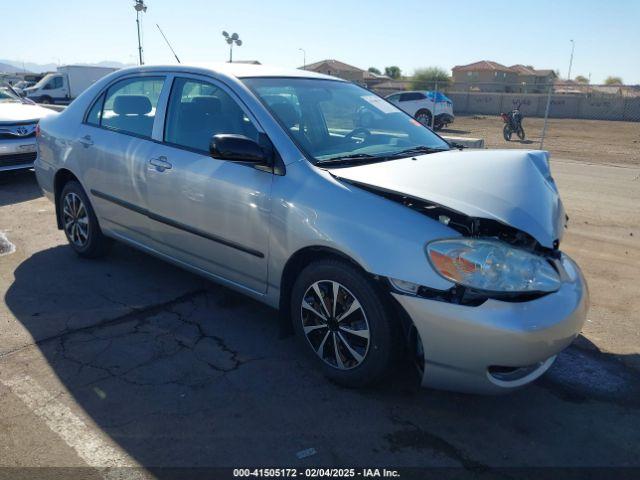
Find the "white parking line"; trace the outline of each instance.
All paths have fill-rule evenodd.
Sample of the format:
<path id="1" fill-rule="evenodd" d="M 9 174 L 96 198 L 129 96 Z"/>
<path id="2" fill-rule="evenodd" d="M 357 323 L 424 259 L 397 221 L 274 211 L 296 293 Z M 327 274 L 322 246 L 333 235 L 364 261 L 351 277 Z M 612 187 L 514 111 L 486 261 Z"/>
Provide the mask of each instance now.
<path id="1" fill-rule="evenodd" d="M 52 431 L 58 435 L 66 444 L 73 448 L 81 459 L 90 467 L 98 469 L 105 469 L 100 472 L 105 479 L 110 480 L 125 478 L 143 479 L 148 477 L 144 472 L 133 468 L 121 469 L 123 467 L 139 467 L 134 461 L 123 452 L 115 448 L 105 441 L 102 436 L 90 427 L 67 406 L 63 404 L 29 376 L 25 375 L 0 380 L 14 394 L 36 415 L 42 419 Z"/>

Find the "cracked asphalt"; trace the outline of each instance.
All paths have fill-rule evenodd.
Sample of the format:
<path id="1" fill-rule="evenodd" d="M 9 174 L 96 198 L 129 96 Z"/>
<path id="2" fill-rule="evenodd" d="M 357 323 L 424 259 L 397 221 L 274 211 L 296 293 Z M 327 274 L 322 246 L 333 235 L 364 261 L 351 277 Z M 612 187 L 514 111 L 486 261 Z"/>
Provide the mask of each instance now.
<path id="1" fill-rule="evenodd" d="M 532 386 L 506 396 L 489 398 L 418 389 L 413 371 L 401 362 L 389 383 L 364 390 L 347 390 L 325 380 L 293 337 L 284 334 L 276 312 L 242 296 L 119 244 L 107 258 L 97 261 L 78 259 L 66 245 L 63 234 L 55 229 L 52 205 L 41 196 L 31 172 L 0 176 L 0 236 L 16 247 L 0 257 L 0 332 L 0 467 L 46 467 L 339 466 L 453 466 L 480 475 L 505 467 L 640 467 L 640 300 L 637 288 L 640 277 L 640 234 L 638 169 L 557 161 L 552 165 L 572 221 L 563 248 L 581 263 L 590 284 L 593 306 L 582 336 L 562 354 L 547 375 Z M 315 454 L 299 460 L 296 453 L 311 447 Z"/>

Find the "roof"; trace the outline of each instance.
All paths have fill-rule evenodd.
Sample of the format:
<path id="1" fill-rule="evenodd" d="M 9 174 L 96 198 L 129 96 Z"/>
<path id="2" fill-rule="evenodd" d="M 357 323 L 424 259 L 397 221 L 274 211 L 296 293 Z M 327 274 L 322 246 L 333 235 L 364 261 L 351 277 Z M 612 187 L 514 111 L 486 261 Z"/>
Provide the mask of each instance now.
<path id="1" fill-rule="evenodd" d="M 496 62 L 485 60 L 480 61 L 476 62 L 470 64 L 452 67 L 452 71 L 459 71 L 463 72 L 468 71 L 498 71 L 513 72 L 510 68 L 506 66 Z"/>
<path id="2" fill-rule="evenodd" d="M 539 76 L 544 77 L 551 75 L 555 75 L 554 71 L 550 69 L 543 69 L 539 70 L 534 68 L 531 66 L 526 66 L 521 64 L 517 64 L 510 67 L 509 68 L 514 71 L 521 75 L 535 76 Z"/>
<path id="3" fill-rule="evenodd" d="M 304 68 L 304 70 L 311 71 L 322 66 L 326 64 L 331 68 L 340 71 L 363 72 L 367 72 L 364 70 L 359 68 L 334 59 L 328 59 L 308 64 Z M 304 67 L 300 67 L 301 69 Z"/>
<path id="4" fill-rule="evenodd" d="M 312 78 L 334 80 L 340 80 L 335 77 L 330 76 L 310 71 L 284 68 L 266 65 L 260 65 L 241 63 L 187 63 L 164 65 L 149 65 L 129 67 L 124 69 L 118 70 L 118 72 L 132 72 L 154 70 L 181 71 L 187 73 L 195 71 L 212 72 L 238 78 L 255 77 L 291 77 Z"/>

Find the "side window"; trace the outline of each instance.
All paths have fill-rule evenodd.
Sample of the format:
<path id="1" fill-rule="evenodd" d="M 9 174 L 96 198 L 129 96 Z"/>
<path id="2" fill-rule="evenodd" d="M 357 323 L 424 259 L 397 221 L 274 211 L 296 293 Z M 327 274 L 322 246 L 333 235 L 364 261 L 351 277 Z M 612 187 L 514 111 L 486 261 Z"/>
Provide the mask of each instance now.
<path id="1" fill-rule="evenodd" d="M 236 134 L 243 135 L 256 141 L 258 140 L 258 131 L 236 102 L 223 90 L 213 84 L 197 80 L 182 78 L 176 78 L 173 84 L 168 107 L 164 136 L 165 142 L 201 151 L 208 152 L 211 136 L 218 134 Z"/>
<path id="2" fill-rule="evenodd" d="M 58 76 L 53 79 L 53 84 L 52 88 L 55 89 L 62 88 L 63 86 L 63 78 Z"/>
<path id="3" fill-rule="evenodd" d="M 415 96 L 415 100 L 423 100 L 427 97 L 424 94 L 420 93 L 416 93 Z"/>
<path id="4" fill-rule="evenodd" d="M 421 93 L 415 92 L 411 92 L 407 93 L 404 93 L 400 95 L 400 100 L 401 102 L 406 101 L 412 101 L 424 98 Z"/>
<path id="5" fill-rule="evenodd" d="M 388 101 L 393 102 L 397 102 L 399 100 L 400 96 L 399 94 L 394 94 L 387 98 Z"/>
<path id="6" fill-rule="evenodd" d="M 102 114 L 102 110 L 104 98 L 105 94 L 103 92 L 96 100 L 87 115 L 86 119 L 86 123 L 99 127 Z"/>
<path id="7" fill-rule="evenodd" d="M 144 137 L 151 137 L 158 99 L 160 95 L 164 81 L 164 77 L 140 77 L 126 79 L 116 83 L 109 88 L 106 94 L 100 125 L 107 128 Z"/>

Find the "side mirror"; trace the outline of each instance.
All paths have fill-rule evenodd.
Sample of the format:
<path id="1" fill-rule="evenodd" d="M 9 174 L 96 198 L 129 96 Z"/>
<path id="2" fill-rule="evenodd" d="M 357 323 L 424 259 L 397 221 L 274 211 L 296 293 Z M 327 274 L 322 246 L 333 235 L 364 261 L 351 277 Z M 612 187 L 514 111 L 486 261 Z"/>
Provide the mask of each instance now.
<path id="1" fill-rule="evenodd" d="M 233 134 L 216 134 L 211 139 L 209 149 L 212 157 L 218 159 L 253 163 L 256 164 L 266 164 L 270 163 L 272 156 L 270 149 L 262 147 L 256 142 L 243 135 Z"/>

